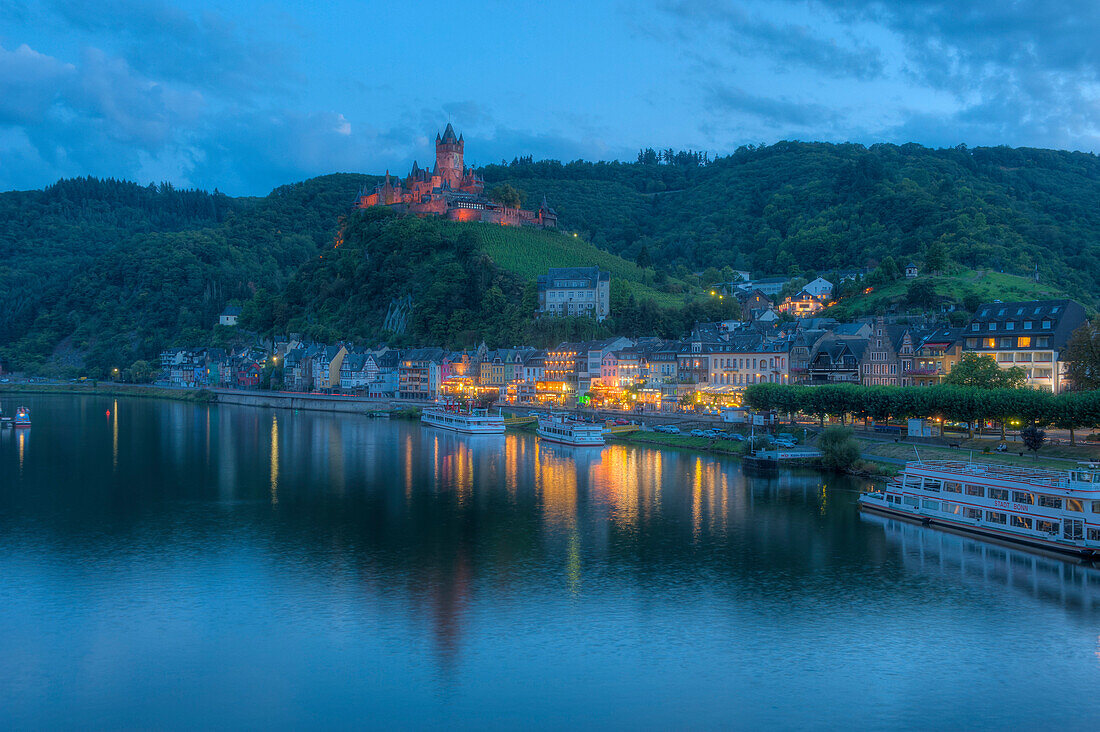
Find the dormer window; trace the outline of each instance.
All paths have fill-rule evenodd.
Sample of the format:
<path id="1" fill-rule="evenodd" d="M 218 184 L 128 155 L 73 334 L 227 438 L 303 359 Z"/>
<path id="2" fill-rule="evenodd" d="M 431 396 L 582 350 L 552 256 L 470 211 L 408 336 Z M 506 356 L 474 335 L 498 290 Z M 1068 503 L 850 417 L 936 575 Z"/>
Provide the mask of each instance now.
<path id="1" fill-rule="evenodd" d="M 973 332 L 978 332 L 980 329 L 980 324 L 978 323 L 973 323 L 971 327 Z"/>
<path id="2" fill-rule="evenodd" d="M 989 326 L 989 332 L 993 332 L 997 330 L 997 324 L 995 323 L 990 323 Z"/>
<path id="3" fill-rule="evenodd" d="M 1024 330 L 1031 330 L 1033 326 L 1033 325 L 1032 321 L 1025 321 L 1024 324 Z"/>
<path id="4" fill-rule="evenodd" d="M 1006 322 L 1005 326 L 1005 330 L 1009 331 L 1014 330 L 1014 322 L 1008 321 L 1010 322 Z"/>
<path id="5" fill-rule="evenodd" d="M 1042 321 L 1042 329 L 1047 330 L 1051 329 L 1052 326 L 1051 321 L 1047 320 L 1043 320 L 1045 321 Z"/>

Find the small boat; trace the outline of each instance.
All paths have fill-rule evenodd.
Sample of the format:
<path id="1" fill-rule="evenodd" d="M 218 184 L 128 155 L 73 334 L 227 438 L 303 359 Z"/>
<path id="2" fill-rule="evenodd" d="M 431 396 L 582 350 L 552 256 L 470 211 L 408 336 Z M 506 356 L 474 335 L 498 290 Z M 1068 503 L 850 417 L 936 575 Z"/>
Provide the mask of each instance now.
<path id="1" fill-rule="evenodd" d="M 13 425 L 16 428 L 29 428 L 31 425 L 29 410 L 21 405 L 17 410 L 14 418 Z"/>
<path id="2" fill-rule="evenodd" d="M 1100 558 L 1100 466 L 1088 464 L 1067 471 L 1038 469 L 1011 465 L 942 460 L 908 462 L 901 476 L 891 481 L 884 489 L 862 494 L 859 499 L 861 509 L 908 519 L 946 530 L 978 535 L 990 540 L 1092 559 Z"/>
<path id="3" fill-rule="evenodd" d="M 465 409 L 454 403 L 448 403 L 423 409 L 421 416 L 421 423 L 431 426 L 468 434 L 504 434 L 505 426 L 503 417 L 498 410 L 496 414 L 491 414 L 488 409 L 471 408 Z"/>
<path id="4" fill-rule="evenodd" d="M 536 433 L 540 438 L 550 441 L 572 446 L 599 446 L 605 444 L 602 427 L 597 424 L 577 420 L 566 414 L 552 413 L 548 416 L 539 418 Z"/>

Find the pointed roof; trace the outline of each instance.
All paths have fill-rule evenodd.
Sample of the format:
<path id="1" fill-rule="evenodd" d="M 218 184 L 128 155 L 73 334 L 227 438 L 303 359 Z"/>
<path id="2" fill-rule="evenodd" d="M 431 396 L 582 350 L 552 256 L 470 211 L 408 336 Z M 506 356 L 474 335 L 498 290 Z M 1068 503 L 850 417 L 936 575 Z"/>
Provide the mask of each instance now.
<path id="1" fill-rule="evenodd" d="M 457 143 L 458 141 L 452 125 L 448 123 L 440 142 L 447 143 Z"/>

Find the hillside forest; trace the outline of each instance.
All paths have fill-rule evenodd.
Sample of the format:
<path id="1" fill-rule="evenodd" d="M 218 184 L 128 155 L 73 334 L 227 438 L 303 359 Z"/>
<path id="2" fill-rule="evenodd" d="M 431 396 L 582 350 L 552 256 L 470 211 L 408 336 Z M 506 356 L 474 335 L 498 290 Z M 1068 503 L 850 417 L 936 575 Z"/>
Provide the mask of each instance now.
<path id="1" fill-rule="evenodd" d="M 280 187 L 259 198 L 90 178 L 63 180 L 43 190 L 0 193 L 0 358 L 5 368 L 57 374 L 101 374 L 139 359 L 154 360 L 162 348 L 227 342 L 235 335 L 213 325 L 228 302 L 245 306 L 244 327 L 262 336 L 291 331 L 322 340 L 338 338 L 387 339 L 404 344 L 551 344 L 556 340 L 610 334 L 678 336 L 696 320 L 727 317 L 732 307 L 705 297 L 705 286 L 741 269 L 757 274 L 813 275 L 837 269 L 866 268 L 881 275 L 910 260 L 933 265 L 960 304 L 973 271 L 1023 276 L 1096 309 L 1100 272 L 1100 160 L 1092 154 L 1031 149 L 899 146 L 784 142 L 769 146 L 747 146 L 724 158 L 688 152 L 642 150 L 635 162 L 535 161 L 528 158 L 480 168 L 490 188 L 507 184 L 530 204 L 546 196 L 558 213 L 561 232 L 490 233 L 487 226 L 393 217 L 378 212 L 352 213 L 351 201 L 378 177 L 339 173 Z M 595 260 L 614 271 L 612 318 L 603 324 L 534 319 L 533 263 L 584 266 L 590 261 L 565 262 L 571 257 Z M 400 334 L 383 327 L 395 304 L 411 302 L 407 325 Z"/>

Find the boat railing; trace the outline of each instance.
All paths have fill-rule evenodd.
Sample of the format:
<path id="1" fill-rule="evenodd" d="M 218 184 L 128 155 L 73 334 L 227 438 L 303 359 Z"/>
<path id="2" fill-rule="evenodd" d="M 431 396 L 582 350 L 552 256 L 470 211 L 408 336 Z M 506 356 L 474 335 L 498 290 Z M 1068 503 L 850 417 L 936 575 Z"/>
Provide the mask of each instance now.
<path id="1" fill-rule="evenodd" d="M 1065 488 L 1067 484 L 1067 474 L 1057 471 L 991 463 L 971 462 L 956 460 L 925 460 L 908 462 L 906 469 L 928 469 L 942 472 L 978 476 L 1014 482 L 1048 486 L 1054 488 Z"/>

